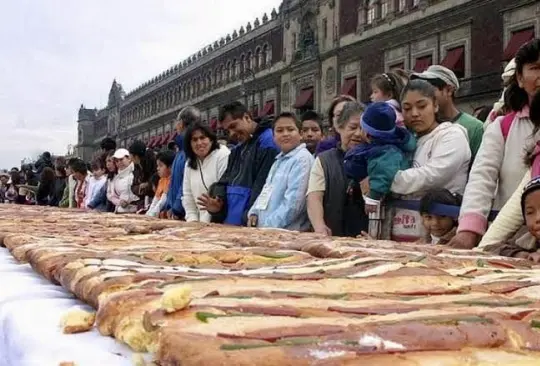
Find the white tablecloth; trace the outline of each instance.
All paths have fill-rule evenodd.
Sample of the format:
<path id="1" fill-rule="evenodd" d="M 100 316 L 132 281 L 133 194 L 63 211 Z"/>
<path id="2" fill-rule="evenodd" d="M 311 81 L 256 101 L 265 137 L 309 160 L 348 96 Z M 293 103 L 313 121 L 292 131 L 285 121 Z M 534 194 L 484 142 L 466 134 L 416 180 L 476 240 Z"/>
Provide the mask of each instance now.
<path id="1" fill-rule="evenodd" d="M 103 366 L 132 365 L 132 353 L 127 346 L 118 343 L 112 338 L 100 336 L 96 329 L 90 332 L 73 335 L 65 335 L 59 326 L 60 318 L 70 309 L 77 306 L 87 307 L 59 286 L 54 286 L 34 272 L 29 265 L 18 265 L 5 248 L 0 248 L 0 366 L 58 366 L 60 362 L 73 362 L 78 366 Z"/>

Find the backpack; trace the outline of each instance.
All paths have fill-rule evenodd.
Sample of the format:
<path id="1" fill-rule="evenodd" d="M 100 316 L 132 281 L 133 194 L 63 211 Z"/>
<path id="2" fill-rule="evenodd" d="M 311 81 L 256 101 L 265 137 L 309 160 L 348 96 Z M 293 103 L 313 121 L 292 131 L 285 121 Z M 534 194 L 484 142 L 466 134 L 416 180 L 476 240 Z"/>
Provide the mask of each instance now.
<path id="1" fill-rule="evenodd" d="M 500 124 L 501 130 L 504 140 L 505 143 L 507 139 L 509 134 L 510 129 L 517 114 L 517 112 L 511 112 L 513 113 L 506 114 Z"/>

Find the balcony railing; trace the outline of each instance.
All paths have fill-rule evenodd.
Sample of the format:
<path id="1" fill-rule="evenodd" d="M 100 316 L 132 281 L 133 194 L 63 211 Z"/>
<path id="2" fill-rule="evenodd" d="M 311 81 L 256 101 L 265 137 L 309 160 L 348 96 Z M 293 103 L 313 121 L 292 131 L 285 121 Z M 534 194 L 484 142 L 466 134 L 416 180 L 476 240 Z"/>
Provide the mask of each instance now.
<path id="1" fill-rule="evenodd" d="M 488 73 L 461 80 L 460 83 L 460 87 L 456 94 L 456 98 L 469 98 L 475 96 L 490 94 L 499 92 L 502 90 L 500 73 Z"/>

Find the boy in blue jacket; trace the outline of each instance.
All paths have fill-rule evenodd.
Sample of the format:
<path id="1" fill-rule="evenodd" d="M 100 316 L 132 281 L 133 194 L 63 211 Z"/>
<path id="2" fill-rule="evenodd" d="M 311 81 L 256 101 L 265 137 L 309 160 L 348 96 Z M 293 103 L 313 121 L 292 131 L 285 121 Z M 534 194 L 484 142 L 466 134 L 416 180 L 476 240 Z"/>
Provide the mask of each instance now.
<path id="1" fill-rule="evenodd" d="M 413 153 L 416 148 L 416 138 L 405 128 L 396 126 L 396 114 L 392 107 L 384 102 L 376 102 L 368 106 L 361 118 L 361 126 L 364 142 L 346 152 L 344 166 L 348 178 L 358 182 L 369 177 L 369 192 L 364 197 L 367 212 L 373 212 L 385 196 L 390 193 L 390 189 L 395 176 L 398 171 L 410 168 Z"/>

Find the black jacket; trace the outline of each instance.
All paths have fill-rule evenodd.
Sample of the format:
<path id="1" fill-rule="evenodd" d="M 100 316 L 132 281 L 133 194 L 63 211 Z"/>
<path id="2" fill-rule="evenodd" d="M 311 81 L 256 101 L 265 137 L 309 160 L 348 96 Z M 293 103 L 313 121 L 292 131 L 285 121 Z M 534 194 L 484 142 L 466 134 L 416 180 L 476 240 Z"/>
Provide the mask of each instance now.
<path id="1" fill-rule="evenodd" d="M 221 198 L 225 202 L 222 211 L 212 215 L 212 221 L 233 225 L 247 225 L 247 214 L 262 190 L 271 167 L 279 151 L 274 142 L 272 129 L 270 121 L 261 121 L 251 139 L 234 147 L 229 157 L 227 168 L 219 182 L 210 187 L 210 196 Z"/>
<path id="2" fill-rule="evenodd" d="M 49 199 L 49 205 L 57 207 L 62 199 L 66 184 L 67 179 L 65 178 L 60 177 L 56 177 L 54 184 L 53 192 L 52 193 Z"/>

